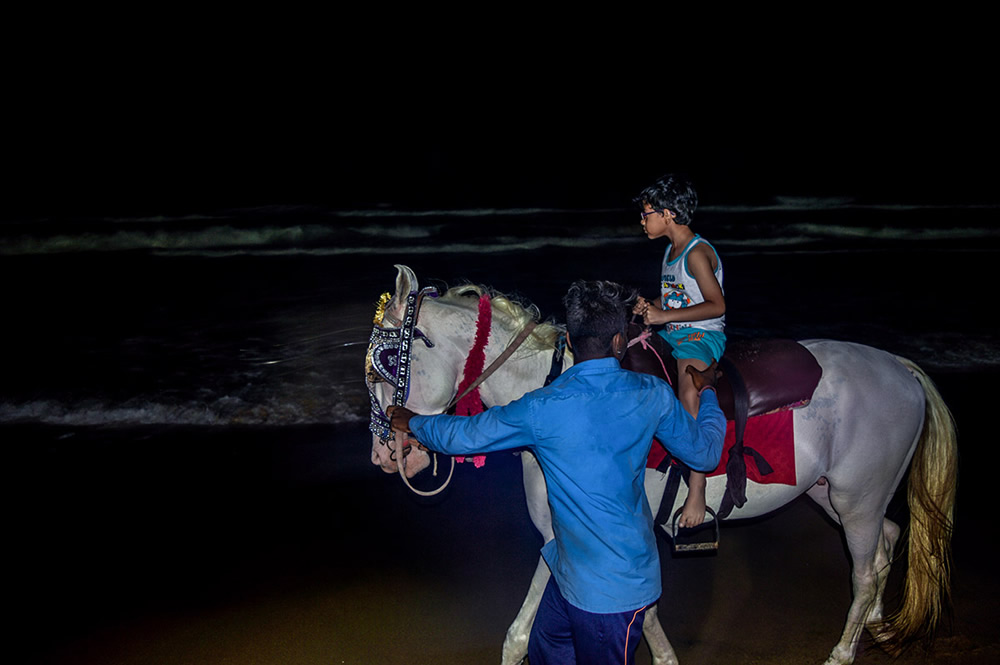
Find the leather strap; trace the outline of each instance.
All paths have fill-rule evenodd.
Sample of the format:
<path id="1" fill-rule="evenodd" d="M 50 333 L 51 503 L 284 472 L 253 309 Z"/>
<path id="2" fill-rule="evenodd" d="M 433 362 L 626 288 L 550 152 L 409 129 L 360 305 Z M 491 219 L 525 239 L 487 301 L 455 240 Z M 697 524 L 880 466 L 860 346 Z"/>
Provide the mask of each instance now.
<path id="1" fill-rule="evenodd" d="M 531 320 L 521 331 L 508 346 L 499 357 L 494 360 L 484 371 L 480 376 L 476 379 L 460 394 L 456 396 L 444 411 L 445 412 L 449 411 L 460 399 L 480 385 L 500 367 L 517 349 L 528 337 L 533 331 L 538 324 Z"/>

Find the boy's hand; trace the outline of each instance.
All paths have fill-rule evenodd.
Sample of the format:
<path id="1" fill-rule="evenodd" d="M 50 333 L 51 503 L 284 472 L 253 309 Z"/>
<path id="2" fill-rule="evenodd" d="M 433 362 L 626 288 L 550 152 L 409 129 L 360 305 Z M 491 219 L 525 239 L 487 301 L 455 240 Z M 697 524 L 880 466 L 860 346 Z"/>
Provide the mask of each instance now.
<path id="1" fill-rule="evenodd" d="M 637 300 L 632 309 L 632 313 L 636 315 L 644 316 L 649 307 L 650 303 L 646 299 L 641 296 L 637 296 Z"/>
<path id="2" fill-rule="evenodd" d="M 644 324 L 649 325 L 656 325 L 667 322 L 668 314 L 658 306 L 642 297 L 640 295 L 632 310 L 634 314 L 642 316 Z"/>
<path id="3" fill-rule="evenodd" d="M 717 361 L 713 361 L 705 370 L 701 371 L 697 370 L 692 365 L 688 365 L 686 369 L 687 373 L 691 376 L 695 389 L 700 393 L 704 388 L 715 388 L 722 373 L 717 366 Z"/>
<path id="4" fill-rule="evenodd" d="M 645 312 L 643 316 L 644 323 L 647 325 L 659 325 L 667 322 L 669 317 L 668 311 L 666 311 L 654 306 L 650 306 Z"/>

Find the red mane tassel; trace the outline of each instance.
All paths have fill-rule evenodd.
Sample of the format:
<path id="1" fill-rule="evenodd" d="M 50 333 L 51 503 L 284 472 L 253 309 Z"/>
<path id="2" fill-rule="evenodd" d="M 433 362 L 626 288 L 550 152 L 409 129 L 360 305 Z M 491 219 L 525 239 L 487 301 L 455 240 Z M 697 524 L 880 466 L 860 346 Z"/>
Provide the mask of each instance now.
<path id="1" fill-rule="evenodd" d="M 477 324 L 474 342 L 467 358 L 463 373 L 463 377 L 458 389 L 459 393 L 463 392 L 472 382 L 482 374 L 485 366 L 485 352 L 492 326 L 492 310 L 490 296 L 484 293 L 479 299 Z M 468 416 L 475 415 L 484 411 L 478 386 L 458 401 L 456 408 L 456 415 Z M 478 455 L 473 457 L 473 461 L 476 468 L 482 467 L 485 462 L 485 455 Z M 464 462 L 464 457 L 457 457 L 458 462 Z"/>

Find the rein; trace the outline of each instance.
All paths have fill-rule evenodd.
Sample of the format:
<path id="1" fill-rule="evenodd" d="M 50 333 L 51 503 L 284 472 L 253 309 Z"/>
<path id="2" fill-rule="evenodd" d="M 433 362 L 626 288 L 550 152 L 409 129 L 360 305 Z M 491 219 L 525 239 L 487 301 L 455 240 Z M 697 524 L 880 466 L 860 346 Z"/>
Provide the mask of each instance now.
<path id="1" fill-rule="evenodd" d="M 628 348 L 630 348 L 636 344 L 640 344 L 644 350 L 651 351 L 660 363 L 665 378 L 668 384 L 672 385 L 669 374 L 665 365 L 663 359 L 654 347 L 648 344 L 647 339 L 653 335 L 651 331 L 647 326 L 642 333 L 628 342 Z"/>

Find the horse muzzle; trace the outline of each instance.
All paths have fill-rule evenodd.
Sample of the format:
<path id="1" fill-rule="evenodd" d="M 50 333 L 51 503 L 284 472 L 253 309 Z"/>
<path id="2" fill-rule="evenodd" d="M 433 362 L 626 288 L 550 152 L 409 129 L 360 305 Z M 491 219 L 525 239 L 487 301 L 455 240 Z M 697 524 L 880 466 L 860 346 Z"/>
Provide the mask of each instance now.
<path id="1" fill-rule="evenodd" d="M 391 440 L 384 444 L 378 436 L 373 436 L 371 461 L 385 472 L 394 474 L 399 472 L 399 457 L 390 446 L 395 446 L 395 442 Z M 419 449 L 415 446 L 410 446 L 405 449 L 402 462 L 404 475 L 409 479 L 414 477 L 418 473 L 430 466 L 430 457 L 427 451 Z"/>

